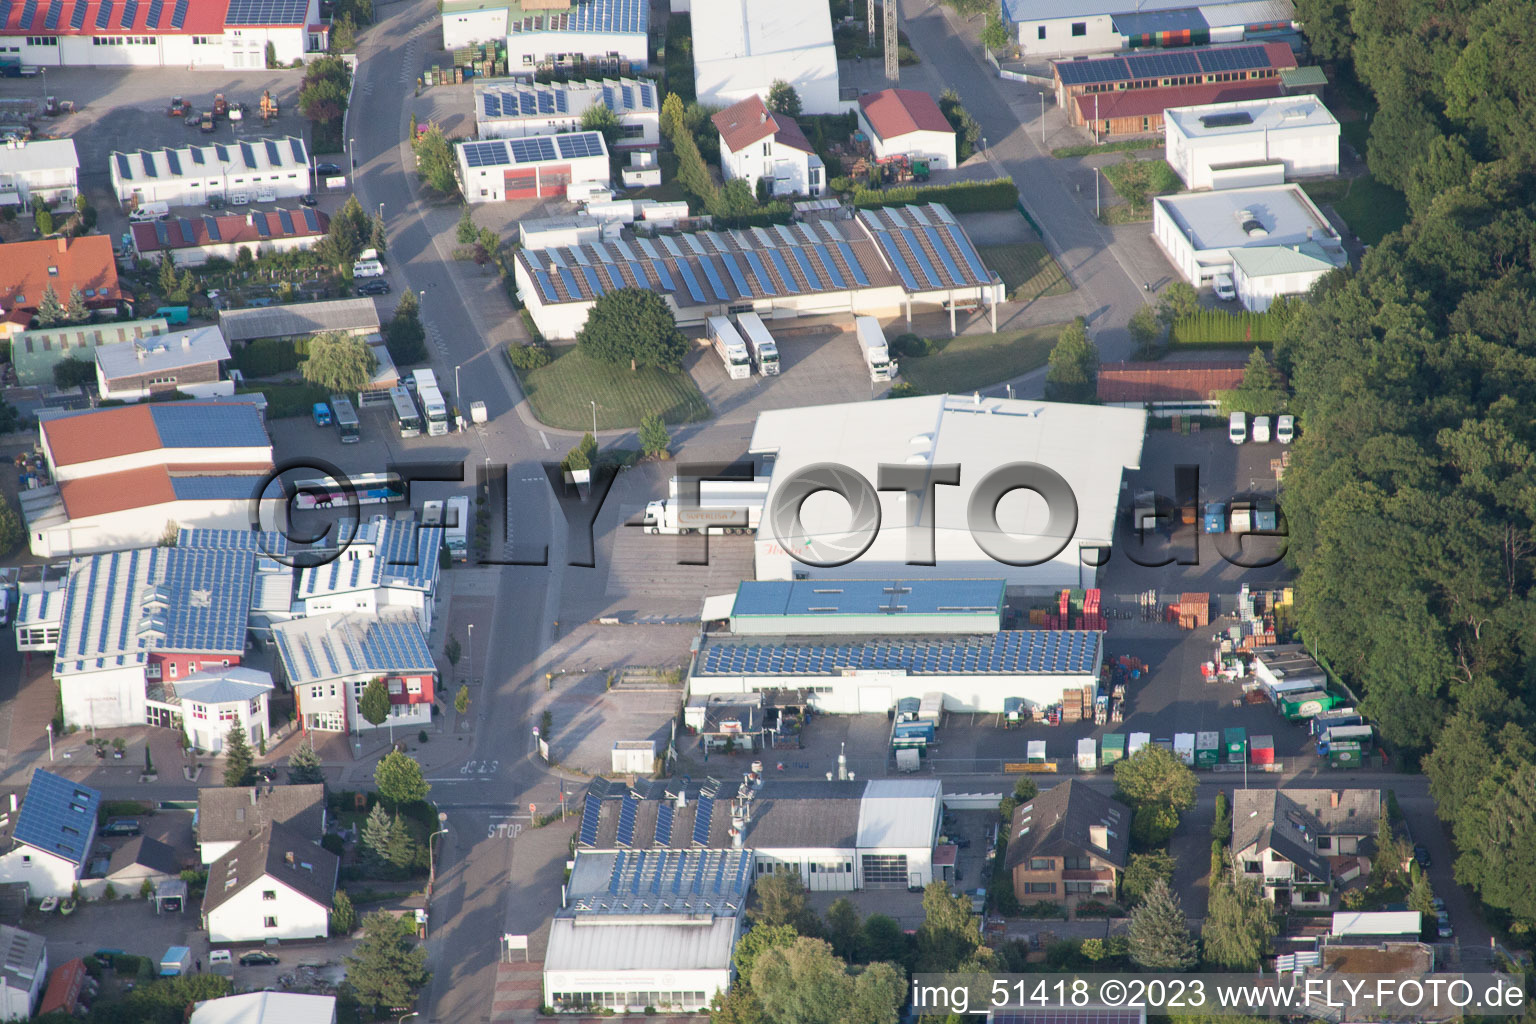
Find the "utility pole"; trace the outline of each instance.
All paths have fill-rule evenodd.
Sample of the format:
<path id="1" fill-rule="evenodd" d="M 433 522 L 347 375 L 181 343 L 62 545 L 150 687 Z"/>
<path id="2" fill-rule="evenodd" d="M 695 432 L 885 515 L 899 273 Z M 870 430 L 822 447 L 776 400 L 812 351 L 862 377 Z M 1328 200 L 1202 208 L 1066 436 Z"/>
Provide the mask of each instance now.
<path id="1" fill-rule="evenodd" d="M 875 37 L 875 0 L 868 0 L 866 25 L 868 38 L 868 45 L 873 48 Z"/>
<path id="2" fill-rule="evenodd" d="M 899 82 L 898 25 L 899 17 L 897 0 L 884 0 L 883 6 L 884 18 L 884 36 L 885 76 L 892 83 Z"/>

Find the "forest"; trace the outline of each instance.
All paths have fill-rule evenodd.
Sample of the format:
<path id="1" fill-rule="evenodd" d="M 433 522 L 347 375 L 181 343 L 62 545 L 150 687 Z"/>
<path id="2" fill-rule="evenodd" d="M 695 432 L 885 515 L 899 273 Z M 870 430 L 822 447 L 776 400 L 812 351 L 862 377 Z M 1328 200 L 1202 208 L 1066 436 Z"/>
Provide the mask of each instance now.
<path id="1" fill-rule="evenodd" d="M 1536 927 L 1536 467 L 1536 166 L 1536 62 L 1525 49 L 1536 37 L 1536 5 L 1526 0 L 1296 0 L 1314 58 L 1330 65 L 1336 81 L 1355 80 L 1375 98 L 1366 160 L 1373 175 L 1407 194 L 1410 223 L 1369 251 L 1357 272 L 1339 271 L 1319 283 L 1308 301 L 1280 304 L 1286 323 L 1275 357 L 1292 382 L 1303 429 L 1281 491 L 1297 579 L 1298 620 L 1309 646 L 1351 685 L 1406 768 L 1426 771 L 1439 814 L 1457 841 L 1456 880 L 1475 887 L 1497 921 L 1518 937 Z"/>

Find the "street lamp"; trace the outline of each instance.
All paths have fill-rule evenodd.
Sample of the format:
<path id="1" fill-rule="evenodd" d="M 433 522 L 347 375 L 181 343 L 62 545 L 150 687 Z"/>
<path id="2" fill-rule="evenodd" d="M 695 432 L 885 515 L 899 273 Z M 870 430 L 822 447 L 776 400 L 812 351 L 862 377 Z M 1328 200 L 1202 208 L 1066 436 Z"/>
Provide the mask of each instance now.
<path id="1" fill-rule="evenodd" d="M 50 762 L 54 761 L 54 754 L 53 739 L 52 724 L 50 720 L 46 726 L 49 748 Z"/>
<path id="2" fill-rule="evenodd" d="M 411 1011 L 401 1016 L 396 1024 L 402 1024 L 408 1018 L 420 1016 L 419 1011 Z"/>
<path id="3" fill-rule="evenodd" d="M 458 419 L 460 432 L 463 428 L 463 421 L 462 410 L 464 406 L 460 389 L 460 378 L 459 373 L 461 364 L 455 364 L 455 385 L 454 390 L 455 406 L 460 412 Z"/>
<path id="4" fill-rule="evenodd" d="M 597 428 L 596 407 L 595 400 L 589 400 L 592 408 L 593 424 L 593 433 L 594 439 L 597 432 Z"/>
<path id="5" fill-rule="evenodd" d="M 433 843 L 437 835 L 446 834 L 447 830 L 446 825 L 447 816 L 446 812 L 439 812 L 438 818 L 440 823 L 443 827 L 429 836 L 429 875 L 428 894 L 430 899 L 435 881 L 435 850 Z"/>
<path id="6" fill-rule="evenodd" d="M 356 170 L 356 164 L 354 148 L 355 139 L 348 137 L 348 154 L 352 169 Z"/>
<path id="7" fill-rule="evenodd" d="M 467 661 L 469 677 L 469 682 L 473 683 L 473 658 L 472 654 L 473 638 L 473 625 L 472 623 L 467 626 L 468 635 L 467 654 Z"/>

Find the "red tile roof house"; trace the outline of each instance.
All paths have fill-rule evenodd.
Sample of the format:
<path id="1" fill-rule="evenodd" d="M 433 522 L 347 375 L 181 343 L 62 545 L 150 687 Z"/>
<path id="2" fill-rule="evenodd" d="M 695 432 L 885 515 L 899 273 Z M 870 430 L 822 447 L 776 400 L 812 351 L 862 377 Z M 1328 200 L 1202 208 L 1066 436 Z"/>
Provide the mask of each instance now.
<path id="1" fill-rule="evenodd" d="M 200 266 L 213 256 L 234 261 L 242 247 L 249 249 L 253 257 L 273 252 L 286 252 L 311 248 L 328 232 L 329 218 L 323 213 L 306 208 L 302 209 L 172 219 L 131 225 L 134 249 L 139 256 L 158 260 L 163 252 L 170 252 L 176 266 Z"/>
<path id="2" fill-rule="evenodd" d="M 0 245 L 0 339 L 29 328 L 46 288 L 51 286 L 62 303 L 68 303 L 72 288 L 79 287 L 90 310 L 112 312 L 125 297 L 121 290 L 111 240 L 107 235 L 89 235 L 72 239 L 54 238 Z"/>
<path id="3" fill-rule="evenodd" d="M 728 107 L 711 118 L 721 137 L 721 161 L 725 180 L 742 179 L 755 191 L 758 179 L 768 179 L 771 195 L 819 195 L 827 188 L 825 167 L 796 121 L 791 117 L 770 112 L 759 96 L 752 96 Z"/>
<path id="4" fill-rule="evenodd" d="M 1101 365 L 1098 376 L 1098 398 L 1103 405 L 1144 408 L 1153 416 L 1214 414 L 1219 404 L 1219 392 L 1237 388 L 1242 381 L 1247 360 L 1207 360 L 1182 362 L 1114 362 Z"/>
<path id="5" fill-rule="evenodd" d="M 956 168 L 956 134 L 933 98 L 927 93 L 905 89 L 888 89 L 859 97 L 859 127 L 868 134 L 877 160 L 899 155 L 928 160 L 931 170 Z"/>

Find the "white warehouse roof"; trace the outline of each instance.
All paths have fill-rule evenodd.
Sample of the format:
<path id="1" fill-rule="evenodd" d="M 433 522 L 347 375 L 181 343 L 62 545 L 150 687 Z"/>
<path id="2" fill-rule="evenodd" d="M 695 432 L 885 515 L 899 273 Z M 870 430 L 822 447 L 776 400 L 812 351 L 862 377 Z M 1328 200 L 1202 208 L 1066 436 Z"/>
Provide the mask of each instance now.
<path id="1" fill-rule="evenodd" d="M 711 60 L 756 57 L 833 43 L 831 24 L 824 0 L 775 0 L 769 3 L 758 0 L 710 0 L 696 5 L 692 13 L 692 27 L 697 60 Z"/>
<path id="2" fill-rule="evenodd" d="M 1306 127 L 1337 126 L 1337 121 L 1317 97 L 1308 95 L 1263 98 L 1185 107 L 1168 108 L 1165 112 L 1165 120 L 1175 125 L 1181 133 L 1190 138 L 1242 135 L 1262 131 L 1275 131 Z"/>
<path id="3" fill-rule="evenodd" d="M 866 787 L 860 807 L 857 844 L 859 848 L 882 848 L 891 849 L 931 847 L 934 841 L 934 826 L 937 810 L 942 800 L 942 786 L 938 780 L 899 779 L 895 780 L 871 780 Z"/>
<path id="4" fill-rule="evenodd" d="M 1305 241 L 1336 242 L 1334 231 L 1327 220 L 1299 186 L 1291 183 L 1242 189 L 1223 189 L 1154 197 L 1153 203 L 1163 207 L 1177 228 L 1197 251 L 1216 249 L 1299 244 Z"/>
<path id="5" fill-rule="evenodd" d="M 59 139 L 11 143 L 0 147 L 0 174 L 63 169 L 78 169 L 79 163 L 75 145 L 72 139 Z"/>
<path id="6" fill-rule="evenodd" d="M 571 918 L 557 918 L 552 921 L 544 962 L 544 972 L 577 971 L 609 972 L 631 970 L 670 971 L 695 970 L 722 970 L 729 969 L 738 926 L 736 917 L 704 917 L 697 923 L 644 923 L 640 922 L 580 923 Z"/>

